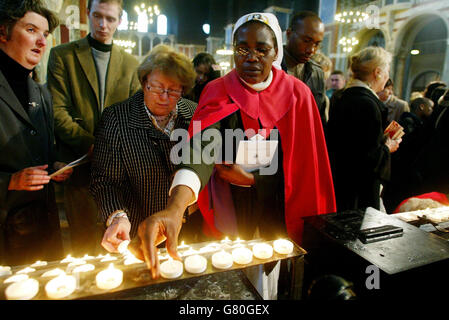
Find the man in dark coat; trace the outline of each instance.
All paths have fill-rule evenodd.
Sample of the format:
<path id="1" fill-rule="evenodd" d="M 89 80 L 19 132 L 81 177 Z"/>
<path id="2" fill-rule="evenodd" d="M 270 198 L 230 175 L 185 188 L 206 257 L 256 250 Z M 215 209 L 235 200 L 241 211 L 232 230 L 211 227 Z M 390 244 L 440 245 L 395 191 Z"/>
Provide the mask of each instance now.
<path id="1" fill-rule="evenodd" d="M 32 80 L 31 75 L 35 66 L 39 63 L 46 49 L 46 37 L 58 24 L 56 17 L 37 0 L 24 0 L 19 8 L 16 1 L 1 1 L 0 10 L 0 92 L 0 264 L 18 265 L 31 263 L 37 260 L 57 260 L 63 255 L 58 215 L 54 193 L 50 180 L 63 181 L 69 176 L 70 172 L 50 178 L 49 174 L 64 165 L 55 161 L 54 149 L 53 116 L 50 94 L 45 89 Z"/>
<path id="2" fill-rule="evenodd" d="M 317 51 L 324 37 L 324 25 L 319 17 L 313 12 L 307 11 L 303 11 L 294 15 L 286 32 L 287 38 L 287 44 L 284 48 L 284 57 L 281 65 L 283 70 L 301 80 L 310 88 L 315 99 L 323 124 L 325 124 L 325 109 L 326 105 L 325 94 L 325 84 L 324 73 L 320 66 L 315 62 L 311 58 Z"/>

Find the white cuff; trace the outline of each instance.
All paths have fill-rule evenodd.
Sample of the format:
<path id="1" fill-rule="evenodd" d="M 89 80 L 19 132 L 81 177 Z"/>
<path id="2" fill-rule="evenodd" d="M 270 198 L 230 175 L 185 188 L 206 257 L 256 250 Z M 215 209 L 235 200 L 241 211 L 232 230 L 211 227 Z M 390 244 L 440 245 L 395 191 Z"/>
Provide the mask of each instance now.
<path id="1" fill-rule="evenodd" d="M 194 171 L 187 169 L 179 169 L 181 170 L 177 171 L 175 175 L 171 186 L 169 191 L 169 195 L 171 195 L 172 189 L 177 186 L 180 185 L 184 185 L 190 188 L 194 194 L 194 198 L 192 202 L 188 204 L 190 205 L 189 206 L 196 202 L 198 198 L 198 194 L 201 187 L 201 182 L 198 176 Z"/>

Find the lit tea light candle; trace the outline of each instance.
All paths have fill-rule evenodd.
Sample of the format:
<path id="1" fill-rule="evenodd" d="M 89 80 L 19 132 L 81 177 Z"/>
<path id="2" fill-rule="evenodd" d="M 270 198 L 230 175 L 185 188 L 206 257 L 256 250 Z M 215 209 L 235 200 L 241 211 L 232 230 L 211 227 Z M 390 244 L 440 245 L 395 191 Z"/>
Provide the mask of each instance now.
<path id="1" fill-rule="evenodd" d="M 74 259 L 73 261 L 68 264 L 68 268 L 70 269 L 71 268 L 85 264 L 87 264 L 85 263 L 87 262 L 82 259 Z"/>
<path id="2" fill-rule="evenodd" d="M 259 259 L 268 259 L 272 257 L 273 253 L 273 248 L 271 245 L 264 243 L 258 243 L 253 246 L 252 251 L 255 257 Z"/>
<path id="3" fill-rule="evenodd" d="M 177 249 L 180 250 L 186 249 L 190 248 L 190 246 L 185 244 L 183 240 L 181 243 L 182 244 L 178 246 Z"/>
<path id="4" fill-rule="evenodd" d="M 212 255 L 212 264 L 215 268 L 222 269 L 226 269 L 230 268 L 233 264 L 233 259 L 232 255 L 225 251 L 219 251 L 221 252 L 217 252 Z"/>
<path id="5" fill-rule="evenodd" d="M 62 275 L 66 274 L 65 273 L 62 269 L 58 268 L 54 268 L 54 269 L 47 271 L 40 276 L 43 278 L 56 277 Z"/>
<path id="6" fill-rule="evenodd" d="M 120 270 L 114 267 L 113 263 L 111 263 L 108 268 L 98 273 L 96 277 L 96 283 L 97 287 L 101 289 L 108 290 L 113 289 L 117 287 L 122 283 L 123 279 L 123 272 Z"/>
<path id="7" fill-rule="evenodd" d="M 26 267 L 26 268 L 20 270 L 15 273 L 18 274 L 24 274 L 31 273 L 37 270 L 35 269 L 30 267 Z"/>
<path id="8" fill-rule="evenodd" d="M 46 284 L 45 288 L 47 296 L 51 299 L 60 299 L 64 298 L 68 296 L 74 292 L 76 288 L 76 279 L 74 276 L 66 275 L 61 275 L 51 280 Z"/>
<path id="9" fill-rule="evenodd" d="M 73 258 L 69 253 L 63 260 L 61 260 L 60 264 L 61 262 L 61 264 L 73 262 L 73 261 L 77 259 Z"/>
<path id="10" fill-rule="evenodd" d="M 184 264 L 186 271 L 190 273 L 195 274 L 201 273 L 205 271 L 207 267 L 207 259 L 200 255 L 193 255 L 189 256 L 185 259 Z"/>
<path id="11" fill-rule="evenodd" d="M 99 261 L 104 262 L 114 261 L 117 260 L 117 257 L 114 257 L 108 254 L 107 254 Z"/>
<path id="12" fill-rule="evenodd" d="M 241 244 L 245 241 L 243 240 L 242 240 L 238 237 L 235 241 L 234 239 L 234 244 Z"/>
<path id="13" fill-rule="evenodd" d="M 95 266 L 92 264 L 86 264 L 78 266 L 73 269 L 72 273 L 82 273 L 91 271 L 95 269 Z"/>
<path id="14" fill-rule="evenodd" d="M 128 246 L 130 242 L 129 240 L 125 240 L 123 241 L 119 244 L 117 249 L 119 253 L 123 254 L 127 252 L 128 250 Z"/>
<path id="15" fill-rule="evenodd" d="M 0 276 L 5 276 L 10 275 L 12 274 L 11 267 L 9 266 L 0 266 Z"/>
<path id="16" fill-rule="evenodd" d="M 241 247 L 233 250 L 232 253 L 233 260 L 238 264 L 249 264 L 252 260 L 253 256 L 252 251 L 247 248 L 243 247 Z"/>
<path id="17" fill-rule="evenodd" d="M 202 253 L 207 253 L 214 252 L 220 250 L 216 247 L 211 245 L 206 245 L 208 246 L 205 246 L 201 248 L 200 248 L 199 252 Z"/>
<path id="18" fill-rule="evenodd" d="M 233 242 L 227 237 L 224 238 L 226 239 L 221 240 L 221 243 L 224 244 L 230 244 Z"/>
<path id="19" fill-rule="evenodd" d="M 45 261 L 41 261 L 39 260 L 37 261 L 30 266 L 34 268 L 37 267 L 46 266 L 47 264 L 47 262 Z"/>
<path id="20" fill-rule="evenodd" d="M 37 280 L 29 278 L 21 281 L 15 282 L 8 286 L 5 292 L 6 298 L 9 300 L 29 300 L 33 298 L 37 294 L 39 290 L 39 283 Z"/>
<path id="21" fill-rule="evenodd" d="M 177 278 L 181 276 L 183 272 L 183 263 L 179 261 L 168 258 L 170 259 L 166 261 L 161 264 L 160 267 L 161 276 L 164 278 L 168 279 L 172 279 Z"/>
<path id="22" fill-rule="evenodd" d="M 124 265 L 129 265 L 142 263 L 145 262 L 135 257 L 134 255 L 130 254 L 128 255 L 127 255 L 124 261 Z"/>
<path id="23" fill-rule="evenodd" d="M 284 239 L 280 239 L 273 242 L 274 249 L 277 253 L 282 254 L 290 254 L 293 250 L 293 244 L 291 241 Z"/>
<path id="24" fill-rule="evenodd" d="M 11 283 L 23 281 L 29 279 L 29 276 L 26 274 L 17 274 L 10 277 L 5 280 L 4 279 L 4 283 Z"/>
<path id="25" fill-rule="evenodd" d="M 87 254 L 85 254 L 81 259 L 85 261 L 95 259 L 95 257 L 93 256 L 91 256 Z"/>

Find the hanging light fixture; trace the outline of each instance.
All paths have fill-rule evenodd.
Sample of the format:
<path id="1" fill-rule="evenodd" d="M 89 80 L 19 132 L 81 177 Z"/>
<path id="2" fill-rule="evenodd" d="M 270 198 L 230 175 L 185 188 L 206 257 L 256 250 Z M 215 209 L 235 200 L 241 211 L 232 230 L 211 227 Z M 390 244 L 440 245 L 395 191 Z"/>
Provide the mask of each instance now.
<path id="1" fill-rule="evenodd" d="M 352 52 L 354 46 L 356 46 L 359 42 L 359 40 L 358 39 L 354 37 L 349 38 L 345 37 L 344 37 L 339 40 L 339 43 L 342 47 L 343 45 L 343 52 L 348 53 Z"/>
<path id="2" fill-rule="evenodd" d="M 366 21 L 369 17 L 368 13 L 358 11 L 354 12 L 355 11 L 344 11 L 335 15 L 335 20 L 340 23 L 349 24 L 354 23 L 352 24 L 359 23 Z"/>
<path id="3" fill-rule="evenodd" d="M 138 31 L 141 32 L 147 32 L 148 24 L 152 24 L 154 23 L 154 19 L 158 17 L 161 13 L 159 8 L 157 4 L 151 5 L 147 7 L 145 3 L 141 3 L 139 7 L 137 4 L 134 8 L 138 16 Z"/>

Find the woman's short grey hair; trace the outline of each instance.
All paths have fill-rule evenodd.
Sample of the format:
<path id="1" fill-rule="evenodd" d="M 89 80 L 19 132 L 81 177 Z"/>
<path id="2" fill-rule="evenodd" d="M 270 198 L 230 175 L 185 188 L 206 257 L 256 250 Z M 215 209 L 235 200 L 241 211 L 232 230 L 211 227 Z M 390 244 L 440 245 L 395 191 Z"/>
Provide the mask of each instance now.
<path id="1" fill-rule="evenodd" d="M 183 88 L 183 93 L 188 93 L 194 85 L 196 77 L 196 73 L 189 58 L 183 54 L 175 51 L 172 48 L 165 45 L 157 45 L 142 62 L 137 71 L 139 80 L 142 86 L 143 87 L 148 75 L 152 73 L 153 71 L 158 70 L 162 72 L 166 75 L 179 81 Z"/>
<path id="2" fill-rule="evenodd" d="M 349 61 L 351 70 L 353 74 L 353 78 L 358 79 L 363 81 L 367 80 L 368 76 L 378 67 L 384 70 L 390 65 L 392 59 L 392 55 L 387 51 L 381 47 L 370 46 L 363 49 L 357 53 L 351 56 Z"/>

